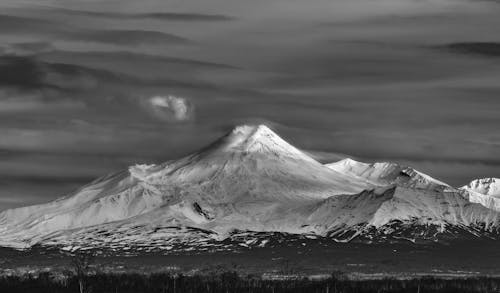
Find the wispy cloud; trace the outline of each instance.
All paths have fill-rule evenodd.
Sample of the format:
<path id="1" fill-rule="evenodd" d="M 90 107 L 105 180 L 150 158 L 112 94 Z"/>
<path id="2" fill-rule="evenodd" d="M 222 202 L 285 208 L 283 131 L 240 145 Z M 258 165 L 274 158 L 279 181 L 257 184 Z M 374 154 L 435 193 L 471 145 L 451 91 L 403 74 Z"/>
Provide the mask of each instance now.
<path id="1" fill-rule="evenodd" d="M 53 47 L 51 43 L 50 42 L 42 41 L 34 41 L 32 42 L 23 42 L 8 44 L 8 45 L 5 49 L 5 54 L 19 55 L 30 54 L 36 54 L 44 52 L 52 51 Z"/>
<path id="2" fill-rule="evenodd" d="M 53 29 L 57 29 L 57 25 L 55 22 L 48 20 L 31 17 L 21 16 L 12 15 L 0 14 L 0 32 L 7 34 L 17 34 L 21 33 L 30 34 L 34 36 L 41 33 L 45 33 Z"/>
<path id="3" fill-rule="evenodd" d="M 144 29 L 94 29 L 90 27 L 80 26 L 64 21 L 60 21 L 56 19 L 52 20 L 42 18 L 23 16 L 0 15 L 0 32 L 8 35 L 17 36 L 30 36 L 36 38 L 44 37 L 43 39 L 76 41 L 123 45 L 160 44 L 189 44 L 191 41 L 187 38 L 170 33 Z"/>
<path id="4" fill-rule="evenodd" d="M 436 46 L 436 48 L 440 49 L 454 53 L 474 55 L 486 57 L 500 57 L 500 42 L 460 42 L 458 43 L 452 43 L 444 45 Z"/>
<path id="5" fill-rule="evenodd" d="M 55 7 L 50 8 L 40 8 L 41 12 L 54 13 L 60 15 L 95 17 L 108 19 L 113 18 L 123 20 L 149 19 L 153 19 L 165 21 L 194 22 L 215 22 L 236 20 L 235 18 L 227 15 L 219 14 L 190 13 L 170 12 L 157 12 L 135 13 L 104 11 L 93 11 L 85 10 L 67 9 Z"/>
<path id="6" fill-rule="evenodd" d="M 175 35 L 157 31 L 141 30 L 80 30 L 82 31 L 70 32 L 61 32 L 62 38 L 77 41 L 92 42 L 113 44 L 122 45 L 131 45 L 154 44 L 187 44 L 191 42 L 186 38 Z"/>

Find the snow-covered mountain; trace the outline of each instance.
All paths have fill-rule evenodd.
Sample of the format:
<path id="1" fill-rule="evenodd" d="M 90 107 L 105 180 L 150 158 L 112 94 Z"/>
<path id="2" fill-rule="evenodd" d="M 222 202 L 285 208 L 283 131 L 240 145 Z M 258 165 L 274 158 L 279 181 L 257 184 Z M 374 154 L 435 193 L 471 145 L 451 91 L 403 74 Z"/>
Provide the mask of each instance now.
<path id="1" fill-rule="evenodd" d="M 462 189 L 475 192 L 481 194 L 497 198 L 500 198 L 500 179 L 498 178 L 485 178 L 481 179 L 477 179 L 472 181 L 467 185 L 462 187 Z"/>
<path id="2" fill-rule="evenodd" d="M 472 181 L 467 185 L 461 187 L 461 190 L 464 190 L 466 195 L 471 202 L 479 203 L 493 210 L 500 211 L 500 179 L 496 178 L 485 178 L 481 179 L 477 179 Z"/>
<path id="3" fill-rule="evenodd" d="M 431 177 L 412 168 L 389 162 L 379 162 L 370 164 L 359 162 L 348 158 L 337 162 L 325 165 L 331 169 L 344 174 L 348 174 L 352 176 L 358 177 L 373 184 L 383 186 L 394 184 L 411 188 L 420 189 L 427 189 L 442 190 L 450 187 L 449 185 Z"/>
<path id="4" fill-rule="evenodd" d="M 158 165 L 135 165 L 124 171 L 98 179 L 70 195 L 46 204 L 8 210 L 0 213 L 0 246 L 27 248 L 36 244 L 62 247 L 66 249 L 101 247 L 116 249 L 140 248 L 144 250 L 159 249 L 169 250 L 192 245 L 197 247 L 223 247 L 228 240 L 244 241 L 243 245 L 265 245 L 267 237 L 276 233 L 286 233 L 311 237 L 327 237 L 340 241 L 362 240 L 381 241 L 397 239 L 420 240 L 436 240 L 442 236 L 454 238 L 463 235 L 478 237 L 496 237 L 500 221 L 500 212 L 478 203 L 473 203 L 464 195 L 467 191 L 456 189 L 413 169 L 389 163 L 366 164 L 347 159 L 336 163 L 323 165 L 282 139 L 266 126 L 238 126 L 231 132 L 203 150 L 183 158 Z"/>

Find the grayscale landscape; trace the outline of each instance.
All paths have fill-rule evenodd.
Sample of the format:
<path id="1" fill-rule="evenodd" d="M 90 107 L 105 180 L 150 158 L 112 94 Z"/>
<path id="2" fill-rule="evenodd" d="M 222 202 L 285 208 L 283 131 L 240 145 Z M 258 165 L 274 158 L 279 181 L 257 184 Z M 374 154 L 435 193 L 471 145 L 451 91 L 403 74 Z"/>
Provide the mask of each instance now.
<path id="1" fill-rule="evenodd" d="M 498 292 L 500 288 L 500 160 L 500 40 L 498 35 L 500 4 L 496 1 L 445 0 L 330 0 L 202 1 L 56 0 L 0 1 L 0 286 L 3 292 L 275 292 Z"/>

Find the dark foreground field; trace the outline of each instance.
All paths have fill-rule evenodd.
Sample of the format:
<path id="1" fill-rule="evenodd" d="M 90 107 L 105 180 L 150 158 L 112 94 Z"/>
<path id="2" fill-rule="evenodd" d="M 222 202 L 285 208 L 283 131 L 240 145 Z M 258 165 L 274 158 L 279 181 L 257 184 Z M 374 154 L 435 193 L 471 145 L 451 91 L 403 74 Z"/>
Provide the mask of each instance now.
<path id="1" fill-rule="evenodd" d="M 38 275 L 29 277 L 0 277 L 0 287 L 2 293 L 32 293 L 84 292 L 119 293 L 129 292 L 134 293 L 171 293 L 199 293 L 203 292 L 210 293 L 251 293 L 308 292 L 322 292 L 365 293 L 372 292 L 401 293 L 414 292 L 418 293 L 429 292 L 448 292 L 453 293 L 470 292 L 487 293 L 500 291 L 500 279 L 490 278 L 438 279 L 429 277 L 409 280 L 386 279 L 376 280 L 346 280 L 331 278 L 319 281 L 312 281 L 307 279 L 287 280 L 264 280 L 250 276 L 241 277 L 234 272 L 224 272 L 216 275 L 192 276 L 161 274 L 142 275 L 138 274 L 99 274 L 87 277 L 81 292 L 77 277 L 70 277 L 66 279 L 58 279 L 48 273 L 42 273 Z"/>
<path id="2" fill-rule="evenodd" d="M 257 275 L 279 272 L 284 270 L 305 275 L 328 274 L 334 271 L 342 271 L 358 278 L 402 277 L 417 277 L 425 275 L 448 277 L 500 276 L 500 252 L 498 241 L 466 241 L 449 244 L 414 244 L 409 242 L 396 244 L 323 243 L 313 240 L 290 246 L 256 248 L 250 249 L 244 248 L 231 252 L 200 252 L 192 251 L 177 254 L 173 253 L 165 254 L 158 253 L 96 256 L 93 263 L 103 271 L 116 273 L 145 272 L 171 272 L 189 274 L 211 269 L 216 266 L 235 269 L 242 275 L 252 274 Z M 63 253 L 41 249 L 36 249 L 29 251 L 16 251 L 9 249 L 0 249 L 0 271 L 7 271 L 11 273 L 42 270 L 64 270 L 71 261 L 71 257 Z"/>
<path id="3" fill-rule="evenodd" d="M 311 241 L 289 246 L 256 248 L 244 248 L 231 252 L 192 252 L 161 254 L 98 254 L 86 251 L 87 255 L 94 254 L 83 279 L 78 277 L 73 263 L 75 256 L 68 253 L 38 248 L 27 251 L 17 251 L 9 249 L 0 249 L 0 292 L 38 292 L 80 292 L 81 283 L 87 293 L 108 292 L 160 292 L 164 293 L 203 292 L 255 292 L 319 292 L 500 292 L 500 252 L 497 241 L 466 241 L 449 244 L 422 244 L 402 243 L 396 244 L 326 243 Z"/>

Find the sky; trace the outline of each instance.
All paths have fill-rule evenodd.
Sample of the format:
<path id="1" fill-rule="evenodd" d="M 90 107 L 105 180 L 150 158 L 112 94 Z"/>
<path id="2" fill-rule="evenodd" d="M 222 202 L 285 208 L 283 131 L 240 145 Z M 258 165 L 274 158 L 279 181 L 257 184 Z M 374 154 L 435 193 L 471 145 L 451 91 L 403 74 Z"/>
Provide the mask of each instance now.
<path id="1" fill-rule="evenodd" d="M 265 123 L 292 144 L 311 153 L 321 162 L 331 162 L 347 156 L 367 162 L 392 161 L 411 166 L 455 186 L 464 185 L 474 178 L 500 177 L 500 84 L 500 2 L 476 0 L 206 0 L 100 0 L 2 0 L 0 4 L 0 210 L 44 202 L 60 197 L 99 177 L 137 163 L 157 163 L 181 157 L 214 141 L 236 125 Z"/>

